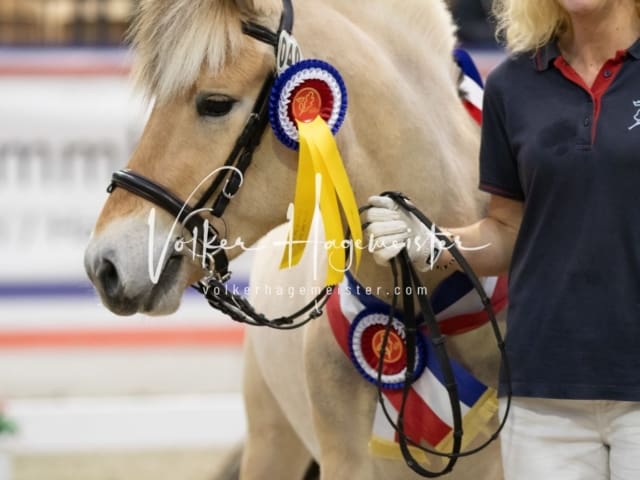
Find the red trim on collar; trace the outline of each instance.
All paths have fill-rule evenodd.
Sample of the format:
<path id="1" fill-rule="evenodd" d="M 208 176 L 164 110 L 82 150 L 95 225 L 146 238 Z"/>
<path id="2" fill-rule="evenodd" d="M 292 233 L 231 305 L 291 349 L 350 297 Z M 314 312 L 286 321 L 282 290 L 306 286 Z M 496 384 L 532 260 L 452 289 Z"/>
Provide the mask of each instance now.
<path id="1" fill-rule="evenodd" d="M 624 60 L 628 54 L 624 49 L 616 52 L 615 57 L 606 61 L 600 69 L 594 81 L 593 85 L 589 87 L 582 78 L 561 55 L 556 57 L 553 62 L 554 66 L 568 79 L 590 94 L 593 102 L 593 115 L 591 133 L 591 144 L 595 143 L 595 139 L 597 124 L 601 108 L 601 101 L 602 97 L 614 80 L 621 68 Z"/>

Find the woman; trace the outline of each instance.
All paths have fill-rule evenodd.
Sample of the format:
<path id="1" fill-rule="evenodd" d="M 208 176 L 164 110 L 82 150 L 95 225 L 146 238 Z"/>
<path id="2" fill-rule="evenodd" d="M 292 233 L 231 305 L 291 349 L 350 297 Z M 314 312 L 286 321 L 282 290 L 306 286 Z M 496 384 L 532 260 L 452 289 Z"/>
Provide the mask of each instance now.
<path id="1" fill-rule="evenodd" d="M 501 439 L 506 480 L 573 479 L 640 479 L 640 209 L 637 205 L 640 168 L 640 0 L 496 0 L 495 7 L 499 26 L 511 55 L 490 74 L 486 84 L 480 164 L 480 188 L 492 195 L 486 217 L 474 225 L 449 230 L 466 246 L 489 245 L 484 249 L 463 252 L 473 268 L 482 276 L 510 272 L 507 349 L 512 371 L 514 402 L 510 417 Z M 414 263 L 422 270 L 447 267 L 452 261 L 448 252 L 431 251 L 430 233 L 384 198 L 374 197 L 368 215 L 368 234 L 373 237 L 377 262 L 385 262 L 405 244 Z"/>

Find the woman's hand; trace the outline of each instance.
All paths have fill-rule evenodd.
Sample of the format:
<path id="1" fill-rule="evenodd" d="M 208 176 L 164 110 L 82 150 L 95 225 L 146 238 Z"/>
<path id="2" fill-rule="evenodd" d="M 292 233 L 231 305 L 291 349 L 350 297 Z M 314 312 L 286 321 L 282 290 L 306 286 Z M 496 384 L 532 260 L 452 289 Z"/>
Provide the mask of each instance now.
<path id="1" fill-rule="evenodd" d="M 377 264 L 384 265 L 406 247 L 411 260 L 418 271 L 427 271 L 432 269 L 444 249 L 444 242 L 438 237 L 436 233 L 423 224 L 413 215 L 402 210 L 391 198 L 383 196 L 373 196 L 368 199 L 371 206 L 365 213 L 365 220 L 368 225 L 365 230 L 365 238 L 369 238 L 369 248 Z"/>

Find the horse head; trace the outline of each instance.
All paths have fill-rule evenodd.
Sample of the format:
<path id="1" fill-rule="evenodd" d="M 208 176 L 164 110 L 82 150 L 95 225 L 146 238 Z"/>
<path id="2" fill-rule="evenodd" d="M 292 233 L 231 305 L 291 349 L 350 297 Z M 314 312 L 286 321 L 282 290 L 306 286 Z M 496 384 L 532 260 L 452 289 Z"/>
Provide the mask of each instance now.
<path id="1" fill-rule="evenodd" d="M 189 232 L 206 230 L 213 237 L 250 246 L 271 229 L 284 222 L 295 191 L 297 168 L 295 153 L 284 146 L 268 130 L 261 109 L 275 71 L 278 32 L 286 29 L 291 0 L 142 0 L 131 32 L 136 56 L 133 76 L 155 102 L 143 135 L 125 170 L 114 174 L 110 196 L 101 213 L 85 255 L 86 270 L 106 306 L 117 314 L 163 314 L 175 311 L 185 288 L 205 276 L 212 266 L 197 255 Z M 359 205 L 370 195 L 400 188 L 418 204 L 429 206 L 429 215 L 437 222 L 446 217 L 446 224 L 457 224 L 477 218 L 483 207 L 476 190 L 478 129 L 461 104 L 457 92 L 458 73 L 451 55 L 455 42 L 453 23 L 443 1 L 388 1 L 296 0 L 296 36 L 305 55 L 328 61 L 339 69 L 349 89 L 349 111 L 336 138 Z M 382 273 L 370 261 L 360 269 L 372 280 Z M 313 107 L 315 97 L 300 95 L 300 110 Z M 224 271 L 226 254 L 214 257 L 217 272 Z M 227 251 L 230 259 L 242 252 L 238 248 Z M 213 226 L 208 230 L 201 220 L 205 219 Z M 240 170 L 218 170 L 226 165 Z"/>
<path id="2" fill-rule="evenodd" d="M 210 181 L 229 158 L 248 122 L 256 120 L 255 104 L 274 69 L 274 48 L 243 32 L 243 25 L 249 24 L 277 32 L 283 9 L 282 0 L 211 0 L 202 2 L 146 0 L 142 2 L 133 29 L 133 42 L 138 54 L 134 70 L 136 81 L 156 100 L 141 139 L 127 167 L 178 199 L 195 204 L 210 186 Z M 191 249 L 175 249 L 175 242 L 191 234 L 165 209 L 122 188 L 115 188 L 103 208 L 85 255 L 86 270 L 106 306 L 119 315 L 140 312 L 164 314 L 175 310 L 186 287 L 204 275 L 202 258 Z M 264 135 L 249 176 L 236 171 L 234 179 L 224 178 L 242 185 L 242 194 L 233 199 L 225 213 L 224 222 L 210 215 L 206 204 L 201 215 L 209 220 L 219 235 L 251 244 L 263 234 L 284 220 L 295 182 L 294 154 L 276 142 L 271 135 Z M 268 183 L 260 179 L 267 170 L 275 182 Z M 234 249 L 228 256 L 236 256 L 242 249 Z"/>

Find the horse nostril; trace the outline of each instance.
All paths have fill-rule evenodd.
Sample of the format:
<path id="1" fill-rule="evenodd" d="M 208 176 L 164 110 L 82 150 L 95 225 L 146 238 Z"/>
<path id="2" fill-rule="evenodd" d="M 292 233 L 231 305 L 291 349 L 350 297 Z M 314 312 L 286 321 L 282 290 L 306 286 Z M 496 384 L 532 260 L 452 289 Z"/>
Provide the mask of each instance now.
<path id="1" fill-rule="evenodd" d="M 95 286 L 104 304 L 113 312 L 119 315 L 131 315 L 137 312 L 141 298 L 126 294 L 127 285 L 126 270 L 119 270 L 115 261 L 109 259 L 115 257 L 114 251 L 104 251 L 94 255 L 95 250 L 92 251 L 88 250 L 89 253 L 85 255 L 85 267 L 89 277 Z"/>
<path id="2" fill-rule="evenodd" d="M 97 270 L 97 278 L 100 283 L 105 294 L 111 298 L 115 298 L 120 293 L 121 287 L 120 279 L 115 265 L 109 259 L 103 259 Z"/>

